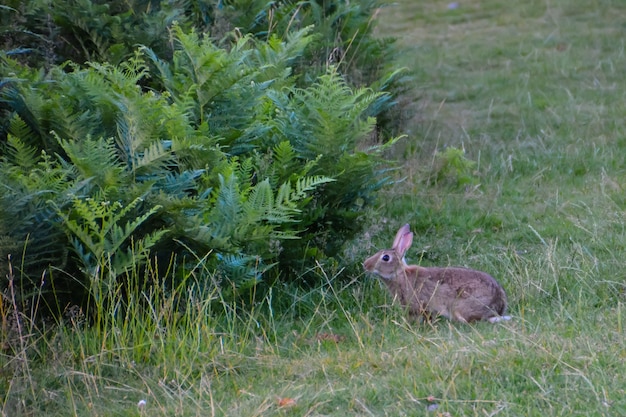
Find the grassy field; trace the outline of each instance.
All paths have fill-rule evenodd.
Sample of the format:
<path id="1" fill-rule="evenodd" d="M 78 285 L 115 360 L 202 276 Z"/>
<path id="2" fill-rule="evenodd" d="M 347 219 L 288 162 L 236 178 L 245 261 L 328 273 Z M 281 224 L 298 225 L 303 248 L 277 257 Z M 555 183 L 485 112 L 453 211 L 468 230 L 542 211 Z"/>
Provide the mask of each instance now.
<path id="1" fill-rule="evenodd" d="M 388 203 L 372 214 L 371 230 L 352 249 L 356 261 L 390 244 L 397 227 L 408 222 L 417 233 L 408 261 L 425 265 L 462 265 L 488 271 L 501 282 L 509 294 L 511 322 L 463 325 L 442 320 L 427 325 L 408 322 L 402 309 L 392 305 L 383 287 L 368 275 L 347 276 L 341 271 L 319 271 L 329 285 L 310 291 L 276 288 L 247 314 L 213 314 L 216 294 L 201 294 L 188 300 L 184 313 L 156 287 L 150 298 L 154 309 L 131 311 L 114 326 L 107 322 L 88 327 L 80 323 L 36 336 L 27 320 L 12 330 L 20 335 L 15 355 L 0 354 L 0 409 L 3 416 L 173 416 L 573 416 L 626 416 L 626 340 L 624 336 L 626 233 L 626 55 L 626 3 L 607 0 L 458 1 L 401 0 L 380 11 L 380 33 L 396 36 L 403 50 L 399 63 L 415 73 L 415 98 L 402 104 L 409 123 L 408 137 L 396 151 L 404 163 L 401 182 L 383 197 Z M 11 307 L 0 304 L 0 314 Z"/>

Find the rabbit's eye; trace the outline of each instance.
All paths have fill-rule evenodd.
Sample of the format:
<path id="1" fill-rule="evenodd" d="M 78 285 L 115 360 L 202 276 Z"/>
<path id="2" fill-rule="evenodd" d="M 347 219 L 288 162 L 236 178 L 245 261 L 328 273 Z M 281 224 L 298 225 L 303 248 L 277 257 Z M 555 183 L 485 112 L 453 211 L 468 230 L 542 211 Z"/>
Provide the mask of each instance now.
<path id="1" fill-rule="evenodd" d="M 383 254 L 382 260 L 385 262 L 389 262 L 390 260 L 390 256 L 386 254 L 384 256 Z"/>

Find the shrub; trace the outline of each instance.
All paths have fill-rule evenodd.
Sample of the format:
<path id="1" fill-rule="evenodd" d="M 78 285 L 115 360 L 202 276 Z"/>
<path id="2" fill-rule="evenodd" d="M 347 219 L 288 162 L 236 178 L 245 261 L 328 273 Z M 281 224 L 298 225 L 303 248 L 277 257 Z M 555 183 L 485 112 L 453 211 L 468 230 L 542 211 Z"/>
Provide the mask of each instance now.
<path id="1" fill-rule="evenodd" d="M 299 84 L 291 66 L 301 58 L 313 39 L 310 27 L 293 32 L 283 39 L 272 35 L 265 41 L 248 35 L 239 38 L 228 50 L 219 47 L 207 37 L 173 26 L 171 58 L 145 46 L 118 64 L 92 62 L 85 66 L 69 63 L 46 72 L 25 68 L 5 54 L 0 69 L 4 75 L 1 98 L 8 121 L 0 135 L 6 138 L 0 162 L 1 197 L 0 250 L 3 256 L 23 250 L 22 273 L 35 286 L 43 269 L 63 270 L 54 274 L 54 288 L 93 297 L 112 291 L 118 291 L 129 273 L 135 274 L 154 255 L 180 259 L 181 265 L 203 263 L 203 270 L 220 271 L 206 285 L 217 285 L 227 296 L 238 296 L 264 280 L 298 280 L 311 263 L 336 256 L 342 243 L 360 230 L 359 218 L 376 193 L 389 179 L 381 176 L 382 150 L 394 141 L 364 149 L 376 125 L 371 109 L 387 99 L 388 94 L 349 86 L 333 66 L 305 87 Z"/>

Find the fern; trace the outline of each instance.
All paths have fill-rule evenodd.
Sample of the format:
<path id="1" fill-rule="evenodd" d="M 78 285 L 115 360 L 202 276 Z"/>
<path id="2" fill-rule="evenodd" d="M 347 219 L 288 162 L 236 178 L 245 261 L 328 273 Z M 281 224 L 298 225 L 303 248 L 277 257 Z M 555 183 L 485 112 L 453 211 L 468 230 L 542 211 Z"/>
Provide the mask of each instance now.
<path id="1" fill-rule="evenodd" d="M 50 30 L 59 36 L 39 49 L 48 60 L 46 71 L 29 69 L 4 56 L 0 57 L 0 71 L 16 75 L 0 81 L 1 138 L 10 137 L 1 151 L 0 180 L 1 194 L 0 242 L 12 251 L 25 242 L 42 256 L 27 273 L 37 277 L 50 264 L 63 269 L 66 288 L 73 288 L 77 278 L 91 291 L 99 291 L 94 280 L 108 276 L 119 282 L 129 268 L 143 265 L 150 252 L 201 253 L 207 270 L 217 270 L 223 277 L 224 286 L 244 289 L 263 281 L 270 274 L 294 280 L 312 262 L 337 255 L 339 245 L 357 232 L 366 206 L 389 180 L 381 154 L 389 143 L 379 138 L 375 147 L 366 147 L 375 132 L 375 115 L 392 103 L 383 83 L 375 88 L 355 88 L 348 73 L 355 50 L 367 46 L 360 34 L 369 32 L 367 6 L 332 0 L 326 3 L 291 2 L 275 4 L 254 0 L 233 0 L 217 16 L 211 7 L 188 2 L 111 1 L 106 4 L 79 0 L 71 3 L 36 1 L 13 8 L 23 17 L 18 24 L 38 26 L 39 16 L 52 15 Z M 256 16 L 249 27 L 253 34 L 232 32 L 219 39 L 226 29 L 213 27 L 217 18 L 227 28 Z M 50 64 L 57 57 L 74 59 L 61 67 Z M 331 51 L 338 60 L 326 71 Z"/>
<path id="2" fill-rule="evenodd" d="M 254 68 L 238 65 L 247 51 L 235 48 L 230 54 L 214 45 L 209 38 L 201 38 L 193 31 L 186 35 L 179 26 L 174 26 L 173 30 L 176 49 L 170 65 L 159 58 L 151 49 L 144 48 L 145 53 L 159 69 L 162 83 L 178 105 L 186 109 L 190 118 L 198 124 L 202 124 L 210 111 L 211 102 L 218 101 L 223 95 L 253 72 Z"/>
<path id="3" fill-rule="evenodd" d="M 25 72 L 25 70 L 24 78 L 18 78 L 11 80 L 7 80 L 5 85 L 0 90 L 0 103 L 2 107 L 7 106 L 11 111 L 8 118 L 9 122 L 2 133 L 1 137 L 6 137 L 9 133 L 19 138 L 28 145 L 43 149 L 50 151 L 51 148 L 45 139 L 45 129 L 40 122 L 44 100 L 37 93 L 36 86 L 42 82 L 43 75 L 36 71 Z M 24 85 L 31 85 L 30 89 L 24 88 Z"/>
<path id="4" fill-rule="evenodd" d="M 339 144 L 338 153 L 345 151 L 351 151 L 356 144 L 373 130 L 376 120 L 366 116 L 367 110 L 381 94 L 364 88 L 352 90 L 338 74 L 335 70 L 331 69 L 328 73 L 320 77 L 317 83 L 307 89 L 296 89 L 292 91 L 294 107 L 300 109 L 308 119 L 317 122 L 310 127 L 317 140 L 299 144 L 298 149 L 307 149 L 318 154 L 333 145 L 337 148 L 336 138 L 341 138 L 342 143 Z"/>
<path id="5" fill-rule="evenodd" d="M 57 211 L 63 221 L 62 225 L 71 241 L 75 252 L 82 264 L 85 274 L 93 280 L 98 278 L 103 271 L 109 271 L 103 275 L 117 276 L 133 268 L 139 267 L 147 260 L 150 248 L 154 246 L 165 234 L 168 230 L 156 230 L 140 238 L 135 238 L 134 235 L 145 221 L 160 210 L 160 206 L 155 206 L 136 217 L 126 220 L 143 200 L 137 198 L 125 206 L 118 202 L 111 202 L 105 199 L 104 195 L 97 195 L 96 198 L 80 199 L 74 199 L 70 212 Z"/>
<path id="6" fill-rule="evenodd" d="M 262 282 L 264 274 L 277 264 L 274 263 L 266 265 L 259 256 L 235 254 L 217 254 L 217 258 L 219 265 L 217 269 L 218 277 L 222 279 L 221 286 L 222 296 L 227 299 L 235 298 L 240 294 L 255 287 L 257 285 Z"/>
<path id="7" fill-rule="evenodd" d="M 12 125 L 11 131 L 18 133 L 17 137 L 10 133 L 7 140 L 7 159 L 11 161 L 16 166 L 25 172 L 29 171 L 35 167 L 38 161 L 37 155 L 38 151 L 35 147 L 29 146 L 23 142 L 21 138 L 29 134 L 20 134 L 22 129 L 27 131 L 29 130 L 17 115 L 12 121 L 11 125 Z"/>
<path id="8" fill-rule="evenodd" d="M 298 222 L 301 208 L 306 206 L 314 191 L 333 180 L 323 176 L 302 177 L 293 183 L 287 180 L 275 189 L 268 178 L 253 185 L 242 185 L 242 181 L 248 177 L 249 168 L 241 169 L 241 163 L 234 163 L 226 176 L 219 175 L 219 186 L 213 190 L 209 205 L 205 208 L 197 226 L 188 231 L 189 236 L 193 236 L 195 241 L 221 253 L 244 253 L 255 254 L 264 260 L 275 258 L 280 248 L 271 243 L 288 239 L 294 239 L 298 237 L 297 229 L 287 226 Z M 243 173 L 243 178 L 239 177 Z"/>
<path id="9" fill-rule="evenodd" d="M 267 167 L 259 170 L 261 172 L 267 172 L 267 176 L 277 185 L 281 182 L 290 181 L 297 181 L 299 178 L 307 176 L 311 170 L 315 167 L 323 156 L 323 154 L 319 154 L 316 158 L 307 160 L 297 153 L 289 141 L 282 141 L 273 148 L 270 153 L 270 162 Z"/>
<path id="10" fill-rule="evenodd" d="M 267 92 L 271 89 L 294 85 L 289 64 L 299 57 L 311 41 L 310 29 L 305 29 L 294 34 L 285 41 L 275 41 L 270 45 L 259 42 L 248 36 L 241 37 L 228 52 L 218 47 L 207 37 L 202 37 L 194 32 L 185 33 L 178 25 L 173 28 L 175 51 L 170 64 L 157 56 L 155 52 L 147 48 L 142 49 L 158 70 L 160 82 L 172 97 L 174 104 L 184 110 L 189 120 L 199 126 L 206 123 L 213 135 L 219 139 L 221 145 L 230 147 L 230 154 L 245 154 L 254 149 L 254 138 L 264 136 L 269 127 L 258 124 L 251 124 Z"/>
<path id="11" fill-rule="evenodd" d="M 75 168 L 79 171 L 81 176 L 86 179 L 93 179 L 96 184 L 102 189 L 118 186 L 124 181 L 124 167 L 119 163 L 118 159 L 117 150 L 112 139 L 106 140 L 101 138 L 96 140 L 88 137 L 81 141 L 70 141 L 62 139 L 57 136 L 59 143 L 65 152 Z"/>
<path id="12" fill-rule="evenodd" d="M 0 161 L 0 239 L 3 243 L 0 247 L 0 256 L 6 260 L 8 255 L 23 256 L 19 266 L 21 270 L 21 275 L 25 278 L 22 290 L 26 292 L 41 279 L 41 274 L 51 266 L 64 267 L 67 257 L 67 250 L 63 232 L 57 228 L 58 216 L 51 206 L 50 201 L 62 208 L 68 204 L 72 195 L 81 195 L 90 191 L 90 183 L 77 179 L 77 172 L 72 168 L 61 164 L 45 152 L 36 152 L 17 138 L 9 135 L 5 156 Z M 59 291 L 65 286 L 59 283 Z"/>

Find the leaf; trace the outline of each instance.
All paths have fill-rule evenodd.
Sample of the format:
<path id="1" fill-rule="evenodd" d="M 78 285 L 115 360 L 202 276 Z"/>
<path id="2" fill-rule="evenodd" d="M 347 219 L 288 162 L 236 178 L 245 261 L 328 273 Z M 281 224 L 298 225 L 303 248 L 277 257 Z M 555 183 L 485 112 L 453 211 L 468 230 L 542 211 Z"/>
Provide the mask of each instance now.
<path id="1" fill-rule="evenodd" d="M 14 136 L 9 133 L 7 140 L 8 144 L 7 151 L 7 155 L 10 161 L 25 172 L 29 172 L 39 161 L 38 150 L 34 147 L 28 145 L 20 139 L 20 136 Z M 21 121 L 21 119 L 17 118 L 16 119 Z M 16 123 L 21 125 L 21 123 L 17 122 Z"/>
<path id="2" fill-rule="evenodd" d="M 288 397 L 282 397 L 277 399 L 277 404 L 279 408 L 289 408 L 293 407 L 297 405 L 297 401 L 295 399 Z"/>

